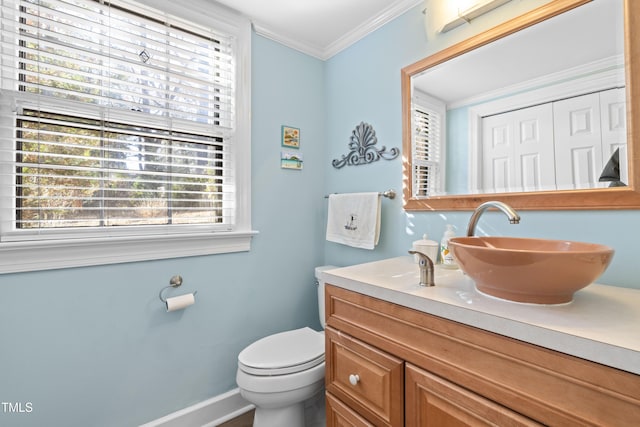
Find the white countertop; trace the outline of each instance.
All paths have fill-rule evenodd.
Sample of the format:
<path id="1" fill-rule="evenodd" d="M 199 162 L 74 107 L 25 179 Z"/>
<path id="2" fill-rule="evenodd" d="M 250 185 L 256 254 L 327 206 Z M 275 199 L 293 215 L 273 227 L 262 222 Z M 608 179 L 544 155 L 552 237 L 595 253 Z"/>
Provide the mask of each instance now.
<path id="1" fill-rule="evenodd" d="M 476 291 L 473 281 L 459 270 L 448 270 L 436 265 L 435 287 L 419 287 L 419 271 L 411 256 L 405 256 L 330 270 L 321 273 L 326 283 L 427 313 L 616 368 L 640 375 L 640 290 L 593 284 L 575 293 L 572 303 L 560 305 L 538 305 L 517 303 L 501 300 Z"/>

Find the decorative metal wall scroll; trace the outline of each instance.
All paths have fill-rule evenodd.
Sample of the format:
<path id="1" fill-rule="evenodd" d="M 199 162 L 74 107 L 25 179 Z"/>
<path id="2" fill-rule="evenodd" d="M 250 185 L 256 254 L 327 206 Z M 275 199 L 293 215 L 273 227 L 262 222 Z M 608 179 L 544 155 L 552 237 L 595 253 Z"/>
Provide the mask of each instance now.
<path id="1" fill-rule="evenodd" d="M 336 168 L 341 168 L 346 165 L 358 165 L 369 164 L 382 158 L 386 160 L 391 160 L 396 158 L 400 153 L 399 148 L 393 148 L 387 152 L 385 146 L 382 146 L 380 150 L 376 149 L 377 139 L 373 127 L 367 123 L 361 122 L 352 132 L 348 146 L 350 150 L 349 154 L 343 155 L 341 159 L 334 159 L 331 164 Z"/>

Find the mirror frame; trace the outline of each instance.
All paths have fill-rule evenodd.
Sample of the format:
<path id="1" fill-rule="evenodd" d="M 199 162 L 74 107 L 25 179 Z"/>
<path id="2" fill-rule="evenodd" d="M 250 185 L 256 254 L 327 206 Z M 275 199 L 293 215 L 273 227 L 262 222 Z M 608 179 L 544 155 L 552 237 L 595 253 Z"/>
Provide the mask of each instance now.
<path id="1" fill-rule="evenodd" d="M 640 209 L 640 108 L 632 104 L 640 101 L 640 0 L 624 0 L 624 44 L 627 117 L 627 144 L 629 167 L 629 186 L 600 189 L 564 190 L 533 192 L 434 196 L 426 198 L 412 198 L 411 121 L 411 77 L 426 70 L 456 57 L 589 2 L 593 0 L 556 0 L 449 47 L 401 69 L 402 111 L 403 166 L 403 208 L 408 211 L 474 210 L 480 203 L 497 199 L 506 203 L 517 209 L 528 210 L 594 210 L 617 209 Z"/>

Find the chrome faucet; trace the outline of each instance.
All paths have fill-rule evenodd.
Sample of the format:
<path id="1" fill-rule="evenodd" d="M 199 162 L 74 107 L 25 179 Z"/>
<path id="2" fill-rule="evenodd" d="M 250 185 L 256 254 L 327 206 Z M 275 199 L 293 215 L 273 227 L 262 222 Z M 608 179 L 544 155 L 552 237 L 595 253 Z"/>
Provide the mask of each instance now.
<path id="1" fill-rule="evenodd" d="M 496 201 L 488 201 L 478 206 L 474 211 L 470 219 L 467 231 L 467 236 L 474 236 L 476 226 L 479 219 L 483 212 L 489 208 L 493 207 L 497 208 L 507 215 L 511 224 L 518 224 L 520 220 L 520 216 L 513 208 L 506 204 L 502 202 Z"/>
<path id="2" fill-rule="evenodd" d="M 423 253 L 418 251 L 410 250 L 409 253 L 416 255 L 420 258 L 418 263 L 420 270 L 420 280 L 419 285 L 428 287 L 435 286 L 434 277 L 434 265 L 433 261 L 428 256 Z"/>

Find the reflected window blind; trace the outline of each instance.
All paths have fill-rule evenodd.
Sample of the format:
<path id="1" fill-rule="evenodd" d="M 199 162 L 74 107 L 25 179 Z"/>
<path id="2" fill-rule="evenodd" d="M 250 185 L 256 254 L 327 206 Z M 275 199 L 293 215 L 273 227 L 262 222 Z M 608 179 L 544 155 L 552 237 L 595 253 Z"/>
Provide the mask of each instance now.
<path id="1" fill-rule="evenodd" d="M 442 125 L 442 119 L 437 111 L 412 103 L 412 125 L 413 133 L 412 156 L 412 187 L 413 197 L 420 198 L 435 194 L 441 191 L 441 163 L 442 159 L 441 146 L 442 133 L 441 129 Z"/>
<path id="2" fill-rule="evenodd" d="M 120 4 L 89 0 L 0 0 L 2 5 L 2 87 L 1 112 L 11 112 L 12 123 L 3 120 L 0 159 L 4 177 L 11 169 L 13 192 L 3 194 L 2 209 L 11 198 L 13 230 L 67 229 L 73 227 L 90 227 L 207 224 L 221 230 L 233 229 L 235 197 L 233 152 L 235 79 L 234 41 L 232 36 L 192 25 L 131 3 Z"/>

